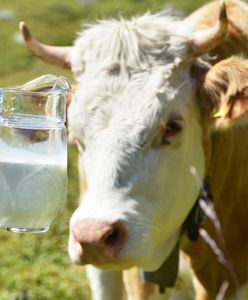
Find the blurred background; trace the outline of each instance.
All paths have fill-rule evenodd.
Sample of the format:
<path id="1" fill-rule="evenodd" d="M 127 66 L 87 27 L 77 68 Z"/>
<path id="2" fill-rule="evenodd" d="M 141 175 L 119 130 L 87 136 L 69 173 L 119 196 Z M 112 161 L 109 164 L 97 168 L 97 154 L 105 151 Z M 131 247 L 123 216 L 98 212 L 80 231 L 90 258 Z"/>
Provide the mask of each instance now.
<path id="1" fill-rule="evenodd" d="M 57 75 L 65 75 L 73 84 L 73 78 L 71 73 L 46 64 L 33 57 L 23 46 L 22 39 L 18 31 L 18 25 L 21 20 L 25 21 L 31 30 L 35 38 L 47 44 L 56 45 L 71 45 L 84 23 L 93 22 L 97 19 L 122 16 L 127 17 L 134 15 L 139 15 L 148 11 L 155 13 L 167 7 L 178 9 L 186 14 L 208 1 L 200 0 L 79 0 L 44 0 L 40 1 L 32 0 L 0 0 L 0 87 L 14 87 L 41 75 L 51 73 Z M 91 299 L 88 285 L 83 267 L 73 266 L 70 262 L 67 252 L 68 228 L 69 219 L 78 202 L 77 155 L 76 149 L 70 146 L 68 158 L 68 196 L 65 209 L 56 219 L 53 223 L 48 233 L 42 234 L 17 234 L 0 231 L 0 300 L 87 300 Z"/>

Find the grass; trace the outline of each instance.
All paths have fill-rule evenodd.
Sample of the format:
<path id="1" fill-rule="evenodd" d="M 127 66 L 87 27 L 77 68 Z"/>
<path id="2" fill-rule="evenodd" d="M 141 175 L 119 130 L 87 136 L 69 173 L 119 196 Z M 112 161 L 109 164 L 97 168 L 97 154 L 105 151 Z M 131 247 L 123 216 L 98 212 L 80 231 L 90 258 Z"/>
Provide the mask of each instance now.
<path id="1" fill-rule="evenodd" d="M 90 293 L 83 267 L 73 266 L 70 262 L 67 254 L 68 224 L 70 216 L 77 205 L 78 197 L 78 188 L 76 164 L 77 156 L 76 149 L 69 147 L 69 159 L 68 176 L 69 180 L 68 195 L 65 209 L 56 219 L 48 233 L 36 235 L 32 234 L 17 234 L 0 232 L 0 300 L 55 300 L 90 299 Z M 44 0 L 40 1 L 28 0 L 0 0 L 0 11 L 8 9 L 14 11 L 15 17 L 9 20 L 0 20 L 0 87 L 18 85 L 46 73 L 66 76 L 69 80 L 73 81 L 72 75 L 68 72 L 45 64 L 32 57 L 22 45 L 17 44 L 14 38 L 17 34 L 19 21 L 24 20 L 32 30 L 34 36 L 43 42 L 58 45 L 70 45 L 76 37 L 75 32 L 80 30 L 81 22 L 91 22 L 98 18 L 112 17 L 122 15 L 127 17 L 136 14 L 142 14 L 148 10 L 156 12 L 162 9 L 167 2 L 163 0 L 121 0 L 117 1 L 111 0 L 98 0 L 95 5 L 81 7 L 78 0 L 65 1 L 61 0 Z M 187 12 L 202 4 L 203 0 L 191 0 L 187 1 L 175 0 L 172 6 L 181 7 Z"/>
<path id="2" fill-rule="evenodd" d="M 34 4 L 34 0 L 1 0 L 0 5 L 0 10 L 13 10 L 15 13 L 15 18 L 8 20 L 0 20 L 0 52 L 1 56 L 0 63 L 0 83 L 2 86 L 18 84 L 28 80 L 45 72 L 51 72 L 55 74 L 62 74 L 72 79 L 71 73 L 62 71 L 54 67 L 49 67 L 31 56 L 31 54 L 27 52 L 25 48 L 17 44 L 14 39 L 18 31 L 18 25 L 19 21 L 24 20 L 28 24 L 36 38 L 49 44 L 60 45 L 71 45 L 76 36 L 75 32 L 79 31 L 83 22 L 91 22 L 99 18 L 112 17 L 122 15 L 127 17 L 137 14 L 141 14 L 147 11 L 156 12 L 164 8 L 168 0 L 107 0 L 98 0 L 96 5 L 86 6 L 83 7 L 79 5 L 79 0 L 61 1 L 63 0 L 45 0 L 39 1 Z M 184 11 L 188 12 L 206 1 L 203 0 L 190 0 L 186 1 L 178 0 L 173 0 L 173 6 L 177 8 L 183 8 Z"/>

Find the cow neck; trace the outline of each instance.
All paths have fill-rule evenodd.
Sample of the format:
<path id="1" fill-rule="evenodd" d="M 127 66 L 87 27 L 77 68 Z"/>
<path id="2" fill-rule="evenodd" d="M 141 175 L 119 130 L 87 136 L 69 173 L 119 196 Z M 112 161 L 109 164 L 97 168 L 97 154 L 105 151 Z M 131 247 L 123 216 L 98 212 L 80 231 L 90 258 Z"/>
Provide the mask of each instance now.
<path id="1" fill-rule="evenodd" d="M 207 176 L 204 181 L 200 190 L 200 191 L 199 195 L 194 205 L 184 223 L 183 228 L 185 231 L 186 229 L 187 235 L 189 240 L 194 242 L 198 240 L 199 236 L 199 230 L 202 225 L 205 221 L 206 220 L 206 216 L 204 212 L 201 207 L 202 206 L 202 202 L 209 204 L 213 199 L 211 191 L 211 184 L 210 177 Z"/>
<path id="2" fill-rule="evenodd" d="M 211 187 L 211 183 L 210 176 L 206 175 L 205 174 L 205 178 L 201 187 L 200 186 L 200 191 L 194 205 L 182 226 L 182 236 L 186 231 L 188 237 L 190 241 L 197 241 L 199 237 L 199 230 L 200 226 L 205 222 L 206 217 L 200 206 L 200 201 L 208 202 L 212 201 Z M 172 251 L 170 255 L 164 262 L 159 269 L 153 272 L 143 272 L 143 278 L 145 282 L 151 282 L 158 285 L 160 293 L 165 293 L 166 288 L 170 288 L 175 285 L 178 274 L 179 262 L 179 258 L 180 242 L 178 242 Z M 210 139 L 205 139 L 203 143 L 204 147 L 206 161 L 205 162 L 207 173 L 211 171 L 214 157 L 214 135 L 212 135 Z"/>
<path id="3" fill-rule="evenodd" d="M 180 243 L 179 240 L 169 256 L 160 267 L 159 269 L 153 272 L 143 272 L 143 277 L 144 281 L 158 285 L 160 294 L 165 292 L 166 288 L 170 288 L 175 285 L 178 274 L 179 262 L 179 257 Z M 196 201 L 195 205 L 188 216 L 183 226 L 182 232 L 187 231 L 188 238 L 192 241 L 198 240 L 199 234 L 199 228 L 206 218 L 200 207 L 199 202 L 200 200 L 207 201 L 211 201 L 212 197 L 210 191 L 210 182 L 208 176 L 204 181 L 200 194 Z"/>
<path id="4" fill-rule="evenodd" d="M 199 194 L 194 203 L 195 203 L 182 226 L 182 235 L 186 232 L 189 240 L 194 242 L 198 240 L 199 236 L 199 230 L 201 226 L 206 220 L 206 216 L 201 207 L 201 203 L 203 202 L 207 204 L 213 201 L 213 198 L 211 190 L 211 176 L 214 162 L 215 152 L 215 134 L 213 133 L 207 132 L 203 130 L 204 134 L 203 143 L 204 154 L 205 160 L 205 177 L 202 183 L 197 173 L 192 174 L 195 178 L 196 184 L 199 185 Z"/>
<path id="5" fill-rule="evenodd" d="M 213 156 L 208 170 L 211 178 L 213 195 L 214 207 L 218 221 L 221 226 L 222 235 L 221 240 L 216 231 L 216 227 L 213 221 L 209 219 L 204 223 L 203 228 L 211 238 L 220 248 L 229 265 L 234 266 L 234 273 L 237 277 L 239 282 L 245 284 L 248 275 L 247 264 L 243 264 L 245 260 L 246 262 L 248 245 L 244 237 L 247 232 L 247 222 L 248 208 L 247 204 L 248 168 L 248 156 L 247 154 L 248 144 L 247 123 L 240 126 L 235 125 L 231 128 L 218 129 L 214 134 L 213 141 Z M 183 237 L 181 243 L 181 247 L 198 279 L 207 295 L 211 290 L 211 299 L 216 297 L 220 287 L 217 283 L 222 283 L 226 281 L 230 283 L 227 294 L 234 292 L 237 284 L 232 272 L 225 265 L 221 264 L 210 246 L 201 238 L 197 243 L 193 243 Z M 222 241 L 226 244 L 224 247 Z M 209 275 L 211 272 L 211 280 Z"/>

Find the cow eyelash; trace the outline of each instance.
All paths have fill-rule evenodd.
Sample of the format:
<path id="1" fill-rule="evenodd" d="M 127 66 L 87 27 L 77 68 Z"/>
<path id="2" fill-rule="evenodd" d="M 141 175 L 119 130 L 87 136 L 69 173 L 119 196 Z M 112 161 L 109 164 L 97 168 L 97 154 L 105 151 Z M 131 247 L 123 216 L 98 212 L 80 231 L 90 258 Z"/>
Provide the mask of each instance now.
<path id="1" fill-rule="evenodd" d="M 183 129 L 182 118 L 178 117 L 179 118 L 173 118 L 167 122 L 167 123 L 163 132 L 163 136 L 162 138 L 161 145 L 170 145 L 171 143 L 170 139 L 179 134 L 182 130 Z"/>

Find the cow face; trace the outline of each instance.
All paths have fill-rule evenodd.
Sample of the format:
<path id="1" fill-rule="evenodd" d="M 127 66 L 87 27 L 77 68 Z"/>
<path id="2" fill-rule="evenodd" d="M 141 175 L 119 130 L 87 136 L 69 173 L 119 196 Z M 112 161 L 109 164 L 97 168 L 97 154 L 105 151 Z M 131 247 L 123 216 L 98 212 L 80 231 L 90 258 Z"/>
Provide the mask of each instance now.
<path id="1" fill-rule="evenodd" d="M 89 89 L 82 81 L 70 109 L 70 116 L 72 133 L 81 150 L 79 165 L 81 180 L 84 184 L 84 192 L 81 197 L 81 204 L 71 219 L 71 230 L 69 248 L 71 258 L 78 263 L 91 263 L 104 268 L 126 268 L 135 265 L 151 271 L 157 269 L 171 252 L 180 235 L 181 227 L 198 194 L 198 188 L 190 171 L 193 166 L 199 177 L 203 179 L 206 158 L 202 143 L 210 140 L 206 130 L 228 130 L 231 126 L 247 122 L 247 110 L 248 62 L 239 58 L 232 57 L 224 60 L 208 70 L 201 65 L 196 64 L 182 65 L 175 65 L 168 78 L 168 69 L 162 67 L 145 74 L 141 72 L 122 81 L 118 90 L 109 98 L 110 93 L 100 88 L 104 78 L 106 87 L 111 87 L 111 79 L 98 76 L 96 90 Z M 195 92 L 194 77 L 198 77 L 205 73 L 197 98 Z M 92 97 L 98 98 L 97 90 L 101 90 L 99 102 L 94 107 Z M 84 99 L 83 104 L 78 106 L 80 99 Z"/>
<path id="2" fill-rule="evenodd" d="M 80 179 L 87 184 L 87 190 L 81 196 L 81 205 L 71 218 L 71 253 L 74 260 L 82 259 L 74 255 L 73 244 L 78 242 L 90 247 L 91 242 L 87 239 L 93 239 L 93 243 L 104 243 L 102 258 L 99 254 L 85 255 L 85 263 L 95 263 L 105 267 L 107 256 L 107 265 L 118 263 L 120 267 L 128 267 L 132 264 L 139 265 L 147 269 L 157 268 L 171 251 L 177 241 L 181 226 L 197 197 L 198 189 L 195 180 L 189 170 L 194 167 L 202 179 L 204 167 L 204 158 L 202 144 L 202 134 L 199 119 L 199 113 L 195 104 L 190 79 L 185 79 L 186 73 L 182 72 L 184 79 L 183 86 L 176 91 L 176 95 L 171 98 L 165 93 L 161 94 L 157 92 L 159 88 L 158 83 L 163 80 L 164 75 L 162 71 L 157 74 L 137 74 L 137 79 L 124 82 L 120 92 L 110 97 L 108 91 L 100 89 L 102 83 L 100 78 L 94 90 L 87 94 L 87 86 L 82 85 L 75 96 L 75 107 L 72 103 L 70 110 L 70 119 L 78 128 L 79 124 L 83 124 L 81 136 L 74 136 L 81 149 L 79 164 L 80 173 L 85 177 Z M 99 237 L 94 237 L 94 231 L 100 230 L 106 223 L 106 228 Z M 76 104 L 80 99 L 85 99 L 83 112 Z M 91 99 L 97 99 L 99 89 L 102 97 L 95 107 Z M 104 78 L 105 84 L 111 84 L 111 79 Z M 81 119 L 76 119 L 75 113 L 79 113 Z M 176 90 L 176 86 L 170 88 Z M 85 94 L 82 98 L 80 93 Z"/>
<path id="3" fill-rule="evenodd" d="M 167 47 L 151 44 L 149 53 L 141 53 L 150 40 L 134 38 L 126 29 L 127 24 L 118 24 L 119 30 L 114 25 L 112 34 L 100 33 L 96 44 L 89 38 L 96 37 L 96 33 L 89 32 L 76 43 L 91 44 L 90 50 L 84 47 L 84 52 L 77 53 L 83 49 L 76 44 L 74 57 L 80 57 L 83 73 L 78 73 L 78 88 L 69 109 L 69 121 L 70 137 L 79 145 L 80 151 L 79 167 L 82 181 L 87 186 L 81 196 L 81 204 L 71 219 L 70 226 L 71 230 L 69 248 L 72 259 L 79 263 L 92 263 L 101 267 L 113 267 L 126 268 L 136 264 L 147 270 L 153 270 L 159 267 L 172 250 L 179 237 L 181 226 L 196 200 L 199 188 L 189 170 L 194 167 L 202 179 L 205 165 L 202 143 L 202 134 L 199 110 L 195 100 L 194 84 L 189 74 L 190 63 L 183 64 L 176 56 L 183 56 L 186 49 L 185 39 L 181 38 L 177 45 L 168 43 Z M 133 52 L 136 47 L 139 55 L 143 55 L 143 59 L 135 57 Z M 100 45 L 100 36 L 109 37 L 109 41 L 104 40 Z M 116 51 L 116 56 L 109 62 L 110 53 Z M 106 31 L 110 24 L 100 24 Z M 162 35 L 168 39 L 168 31 Z M 96 27 L 90 30 L 96 31 Z M 75 68 L 81 65 L 77 63 Z"/>
<path id="4" fill-rule="evenodd" d="M 121 20 L 100 22 L 84 31 L 72 48 L 51 47 L 33 40 L 25 24 L 21 22 L 20 27 L 27 45 L 32 52 L 46 61 L 71 69 L 74 73 L 78 83 L 77 91 L 71 103 L 68 114 L 70 137 L 78 146 L 80 152 L 79 167 L 81 186 L 81 204 L 71 218 L 69 248 L 70 256 L 75 262 L 84 264 L 91 263 L 104 268 L 127 268 L 134 265 L 139 266 L 149 271 L 157 269 L 169 255 L 179 238 L 181 227 L 196 199 L 199 190 L 190 171 L 193 166 L 199 177 L 203 179 L 205 161 L 202 140 L 203 134 L 199 102 L 196 96 L 196 87 L 191 72 L 196 57 L 210 51 L 222 42 L 226 35 L 227 23 L 225 5 L 223 1 L 219 21 L 211 28 L 193 33 L 188 29 L 187 22 L 177 22 L 164 14 L 152 16 L 148 15 L 129 21 Z M 217 108 L 221 108 L 218 96 L 204 112 L 213 110 L 215 102 Z M 207 84 L 205 88 L 207 94 L 209 89 Z"/>

